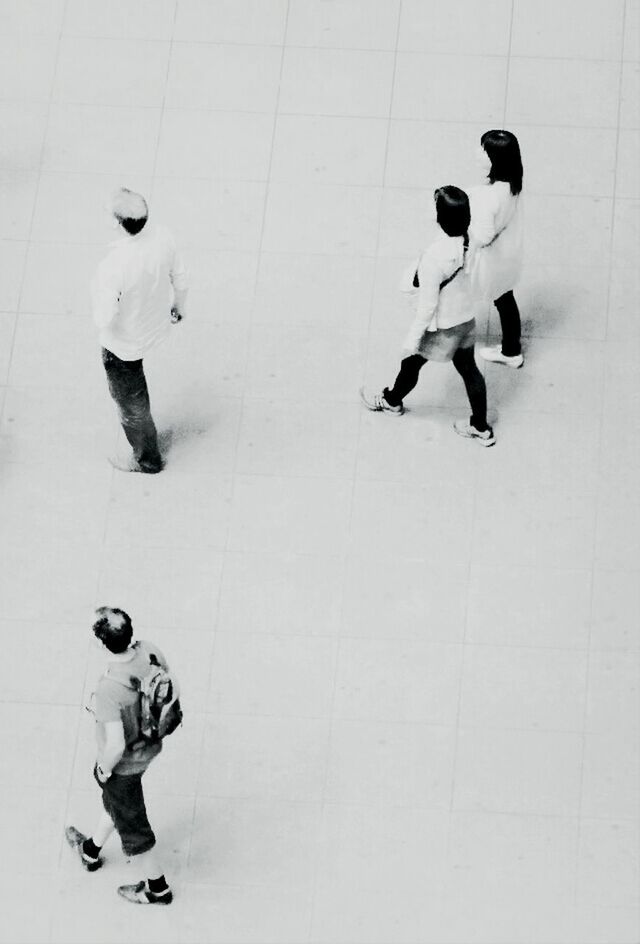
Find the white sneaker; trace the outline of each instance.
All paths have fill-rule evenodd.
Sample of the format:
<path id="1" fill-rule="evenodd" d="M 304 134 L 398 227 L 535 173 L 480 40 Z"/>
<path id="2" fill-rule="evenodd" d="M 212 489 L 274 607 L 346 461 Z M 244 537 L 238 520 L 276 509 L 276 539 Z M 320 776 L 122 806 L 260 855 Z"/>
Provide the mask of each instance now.
<path id="1" fill-rule="evenodd" d="M 503 354 L 500 346 L 494 347 L 485 347 L 480 349 L 480 354 L 483 359 L 490 362 L 500 363 L 513 368 L 519 368 L 523 366 L 524 358 L 522 354 L 511 356 L 506 356 Z"/>
<path id="2" fill-rule="evenodd" d="M 470 422 L 461 419 L 454 422 L 454 429 L 457 434 L 465 438 L 476 439 L 482 445 L 486 447 L 494 446 L 496 440 L 492 428 L 490 427 L 483 431 L 477 430 Z"/>
<path id="3" fill-rule="evenodd" d="M 360 388 L 360 396 L 365 406 L 370 410 L 376 412 L 387 412 L 393 415 L 402 415 L 404 411 L 403 405 L 393 406 L 386 401 L 383 393 L 373 395 L 369 396 L 365 393 L 364 388 Z"/>

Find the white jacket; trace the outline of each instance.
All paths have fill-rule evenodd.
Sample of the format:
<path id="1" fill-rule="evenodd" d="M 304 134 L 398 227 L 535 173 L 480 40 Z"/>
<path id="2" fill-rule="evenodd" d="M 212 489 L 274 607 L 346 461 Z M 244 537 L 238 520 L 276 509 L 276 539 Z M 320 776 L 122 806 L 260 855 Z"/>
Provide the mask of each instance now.
<path id="1" fill-rule="evenodd" d="M 513 196 L 508 182 L 497 181 L 472 188 L 468 192 L 471 210 L 469 271 L 474 295 L 492 301 L 514 288 L 521 273 L 523 252 L 523 211 L 522 194 Z"/>
<path id="2" fill-rule="evenodd" d="M 423 253 L 417 263 L 407 270 L 401 288 L 405 293 L 413 290 L 413 281 L 417 268 L 419 288 L 414 290 L 417 294 L 417 308 L 415 317 L 404 343 L 404 350 L 414 354 L 417 350 L 424 332 L 453 327 L 470 321 L 473 316 L 469 279 L 464 267 L 465 259 L 463 237 L 449 237 L 443 232 Z M 441 284 L 455 274 L 454 278 L 441 289 Z"/>

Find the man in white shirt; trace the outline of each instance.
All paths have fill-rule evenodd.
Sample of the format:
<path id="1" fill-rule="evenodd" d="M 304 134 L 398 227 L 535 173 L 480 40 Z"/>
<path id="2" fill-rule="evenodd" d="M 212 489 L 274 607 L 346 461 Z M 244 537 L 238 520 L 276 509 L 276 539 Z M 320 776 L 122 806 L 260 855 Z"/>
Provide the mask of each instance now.
<path id="1" fill-rule="evenodd" d="M 109 253 L 99 266 L 92 285 L 94 319 L 98 327 L 104 365 L 111 394 L 117 405 L 122 426 L 134 454 L 124 462 L 116 459 L 112 463 L 122 470 L 155 473 L 162 471 L 163 462 L 159 451 L 157 433 L 150 409 L 149 395 L 143 368 L 143 358 L 150 349 L 165 338 L 172 324 L 182 320 L 187 288 L 186 273 L 172 237 L 166 228 L 148 224 L 148 206 L 141 195 L 123 188 L 114 194 L 111 209 L 114 219 L 124 235 L 110 245 Z"/>

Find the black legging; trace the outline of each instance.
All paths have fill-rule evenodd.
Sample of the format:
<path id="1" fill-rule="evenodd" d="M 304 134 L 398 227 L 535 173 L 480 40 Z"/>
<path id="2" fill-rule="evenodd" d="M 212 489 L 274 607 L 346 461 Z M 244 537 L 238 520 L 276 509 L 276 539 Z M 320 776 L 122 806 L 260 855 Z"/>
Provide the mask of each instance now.
<path id="1" fill-rule="evenodd" d="M 478 431 L 484 431 L 488 428 L 486 416 L 487 407 L 486 402 L 486 387 L 484 379 L 477 366 L 475 360 L 473 347 L 458 349 L 453 357 L 453 364 L 463 380 L 472 410 L 471 423 Z M 385 388 L 383 394 L 387 402 L 392 406 L 397 406 L 401 404 L 405 396 L 414 389 L 418 381 L 420 370 L 428 360 L 419 354 L 414 354 L 402 359 L 400 370 L 392 389 Z"/>
<path id="2" fill-rule="evenodd" d="M 502 355 L 507 356 L 518 356 L 521 352 L 521 323 L 519 310 L 512 291 L 508 291 L 493 302 L 499 313 L 502 331 Z"/>

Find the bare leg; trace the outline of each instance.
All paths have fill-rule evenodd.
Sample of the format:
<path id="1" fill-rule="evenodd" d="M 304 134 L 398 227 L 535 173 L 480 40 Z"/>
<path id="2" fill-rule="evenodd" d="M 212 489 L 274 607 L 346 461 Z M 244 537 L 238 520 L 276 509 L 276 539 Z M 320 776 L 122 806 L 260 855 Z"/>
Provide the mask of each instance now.
<path id="1" fill-rule="evenodd" d="M 96 846 L 100 848 L 106 843 L 114 829 L 114 825 L 109 815 L 104 810 L 91 837 Z"/>

